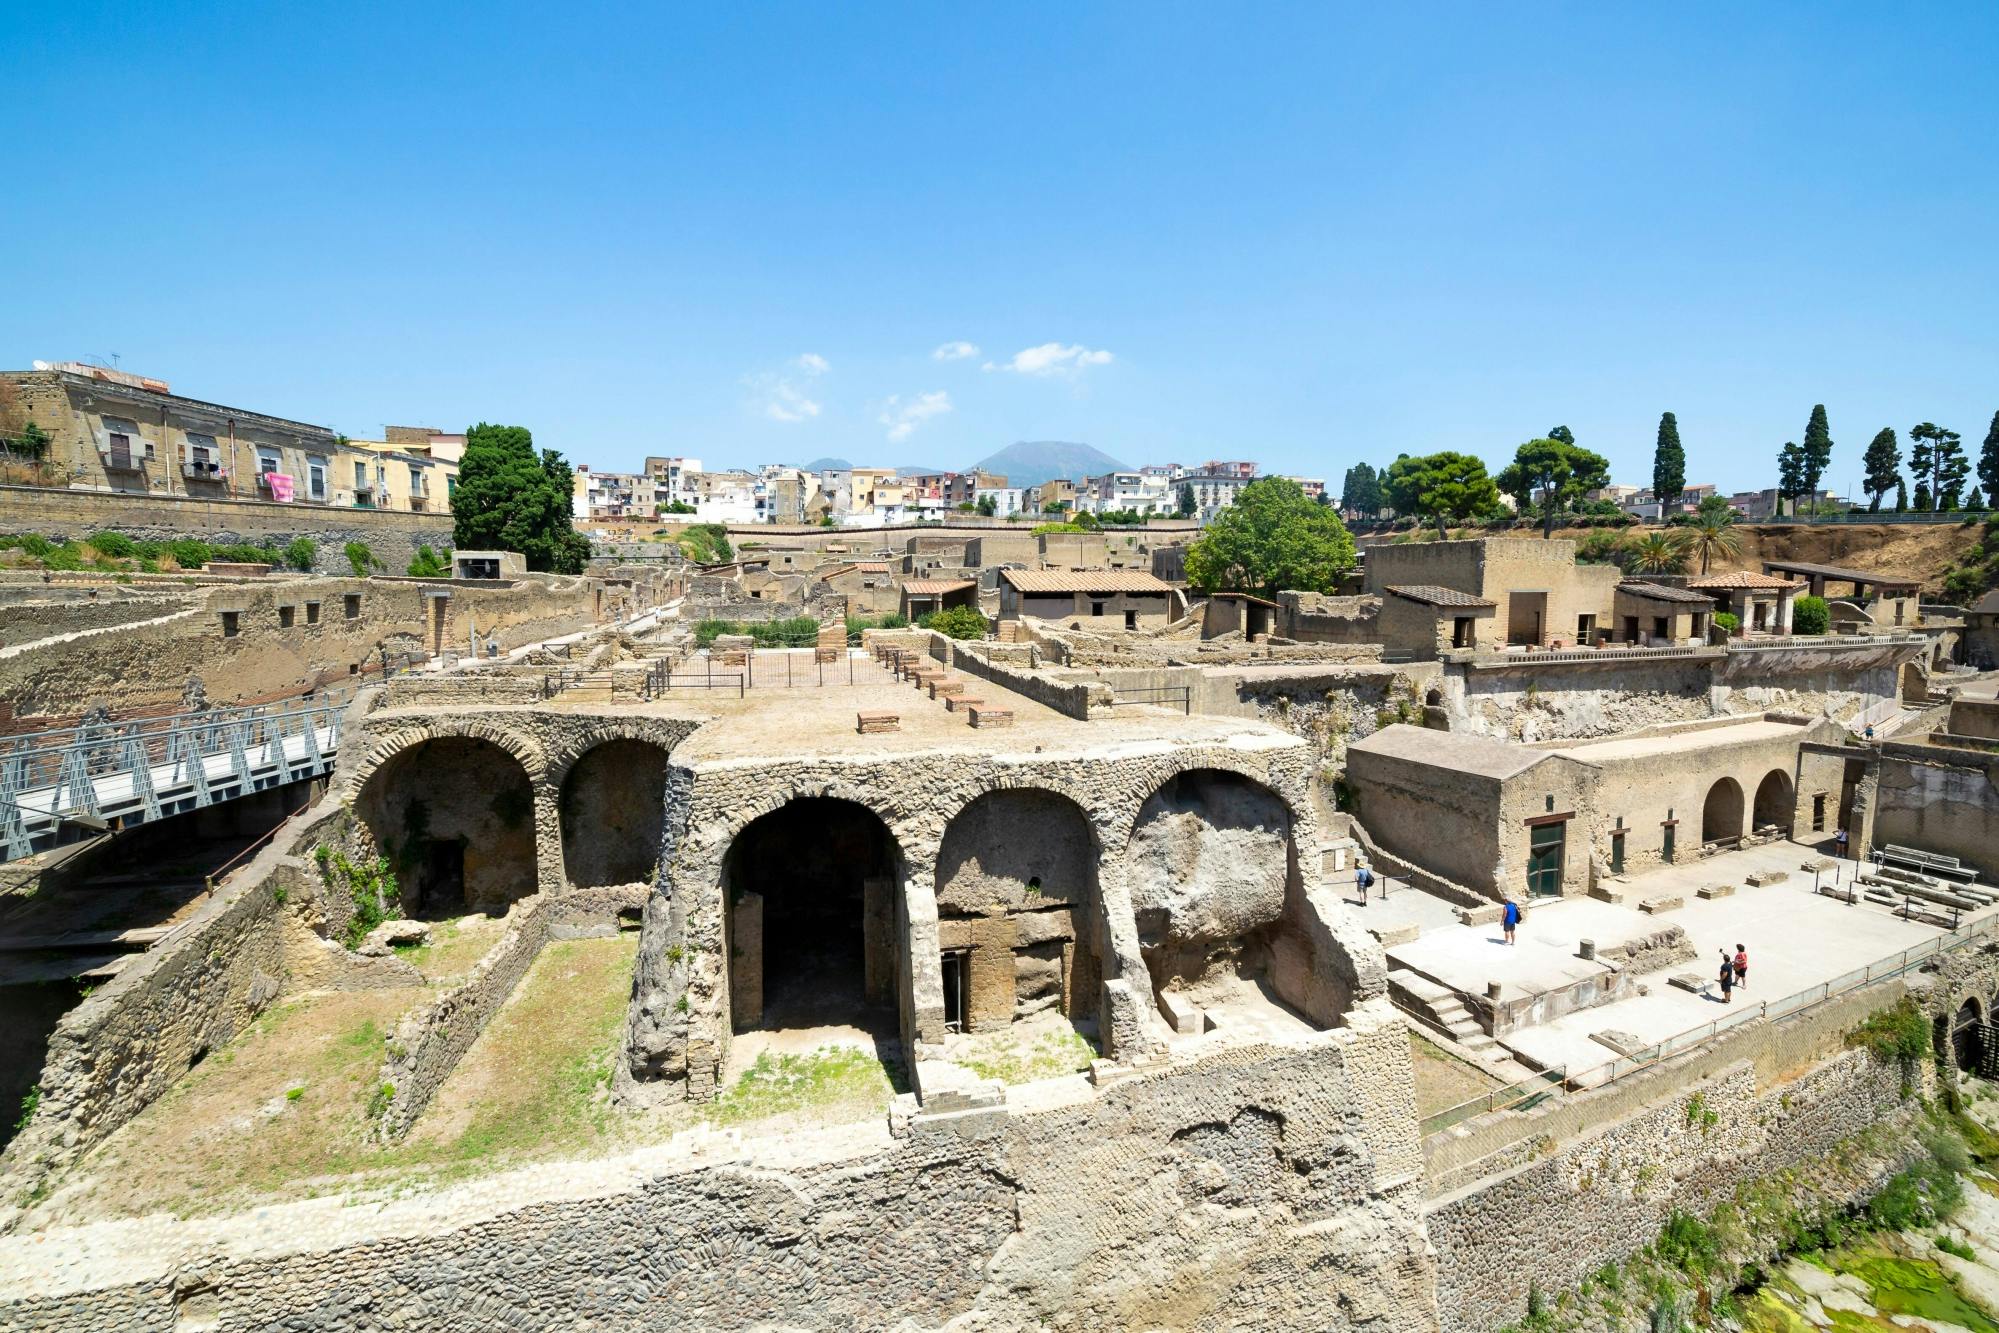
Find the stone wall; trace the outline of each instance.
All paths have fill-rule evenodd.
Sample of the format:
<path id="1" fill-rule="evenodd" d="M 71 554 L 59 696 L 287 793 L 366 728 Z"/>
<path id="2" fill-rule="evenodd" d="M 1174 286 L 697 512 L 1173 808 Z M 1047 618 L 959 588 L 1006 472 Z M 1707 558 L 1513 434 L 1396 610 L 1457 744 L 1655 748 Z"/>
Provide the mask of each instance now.
<path id="1" fill-rule="evenodd" d="M 1302 1049 L 1245 1048 L 1115 1085 L 1060 1109 L 1004 1117 L 965 1135 L 921 1130 L 898 1141 L 867 1125 L 794 1135 L 787 1145 L 722 1141 L 654 1151 L 623 1163 L 564 1164 L 367 1209 L 328 1209 L 329 1200 L 279 1206 L 248 1218 L 176 1224 L 171 1233 L 93 1251 L 89 1231 L 49 1233 L 0 1245 L 0 1323 L 25 1330 L 170 1330 L 204 1318 L 217 1328 L 410 1326 L 450 1330 L 590 1324 L 629 1329 L 985 1327 L 1159 1328 L 1430 1332 L 1433 1261 L 1419 1228 L 1420 1162 L 1413 1136 L 1413 1090 L 1404 1032 L 1383 1001 Z"/>
<path id="2" fill-rule="evenodd" d="M 519 908 L 503 937 L 472 969 L 465 981 L 399 1020 L 377 1083 L 395 1089 L 381 1110 L 379 1125 L 384 1134 L 398 1138 L 407 1132 L 551 939 L 616 933 L 621 912 L 636 915 L 645 900 L 645 886 L 602 888 L 534 899 Z"/>
<path id="3" fill-rule="evenodd" d="M 389 570 L 404 569 L 420 544 L 440 548 L 452 544 L 452 516 L 239 499 L 199 499 L 153 494 L 0 486 L 0 533 L 81 539 L 97 531 L 118 530 L 136 539 L 155 540 L 194 537 L 218 544 L 285 544 L 297 536 L 310 537 L 317 545 L 315 571 L 331 575 L 350 572 L 344 548 L 349 541 L 362 541 Z"/>
<path id="4" fill-rule="evenodd" d="M 1442 1333 L 1482 1333 L 1525 1316 L 1532 1286 L 1552 1297 L 1652 1242 L 1673 1211 L 1709 1215 L 1740 1186 L 1780 1170 L 1800 1170 L 1815 1192 L 1836 1202 L 1864 1196 L 1906 1160 L 1911 1140 L 1868 1153 L 1855 1133 L 1877 1125 L 1909 1124 L 1920 1116 L 1920 1101 L 1904 1091 L 1905 1070 L 1860 1049 L 1840 1053 L 1800 1074 L 1780 1081 L 1759 1079 L 1754 1063 L 1745 1060 L 1715 1074 L 1692 1093 L 1676 1093 L 1565 1148 L 1434 1201 L 1426 1220 L 1437 1258 L 1437 1295 Z M 1932 1073 L 1919 1065 L 1917 1078 L 1926 1088 Z"/>

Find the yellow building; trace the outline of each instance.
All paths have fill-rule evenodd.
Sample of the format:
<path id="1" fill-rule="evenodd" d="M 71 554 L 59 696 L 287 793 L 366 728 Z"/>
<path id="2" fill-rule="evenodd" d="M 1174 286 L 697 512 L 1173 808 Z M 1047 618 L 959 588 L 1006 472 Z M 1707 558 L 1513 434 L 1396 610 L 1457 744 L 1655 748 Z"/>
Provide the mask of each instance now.
<path id="1" fill-rule="evenodd" d="M 437 458 L 430 450 L 403 445 L 394 440 L 381 441 L 348 439 L 340 441 L 334 468 L 334 503 L 396 511 L 445 513 L 450 511 L 450 499 L 456 485 L 458 463 Z"/>

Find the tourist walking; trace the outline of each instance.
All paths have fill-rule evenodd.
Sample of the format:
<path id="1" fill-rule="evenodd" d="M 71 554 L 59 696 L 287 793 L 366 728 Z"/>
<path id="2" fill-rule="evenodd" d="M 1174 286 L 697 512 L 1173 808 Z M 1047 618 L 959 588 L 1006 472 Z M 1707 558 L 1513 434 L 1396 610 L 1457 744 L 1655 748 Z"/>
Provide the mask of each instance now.
<path id="1" fill-rule="evenodd" d="M 1837 831 L 1835 837 L 1836 853 L 1839 858 L 1846 859 L 1848 851 L 1848 834 L 1842 825 Z"/>
<path id="2" fill-rule="evenodd" d="M 1732 1003 L 1732 990 L 1735 978 L 1732 961 L 1726 950 L 1722 948 L 1718 980 L 1724 1004 Z"/>
<path id="3" fill-rule="evenodd" d="M 1745 947 L 1738 941 L 1732 964 L 1735 977 L 1735 985 L 1746 990 L 1746 979 L 1749 962 Z"/>
<path id="4" fill-rule="evenodd" d="M 1510 897 L 1505 900 L 1502 918 L 1505 945 L 1517 945 L 1515 933 L 1523 914 L 1518 906 Z"/>

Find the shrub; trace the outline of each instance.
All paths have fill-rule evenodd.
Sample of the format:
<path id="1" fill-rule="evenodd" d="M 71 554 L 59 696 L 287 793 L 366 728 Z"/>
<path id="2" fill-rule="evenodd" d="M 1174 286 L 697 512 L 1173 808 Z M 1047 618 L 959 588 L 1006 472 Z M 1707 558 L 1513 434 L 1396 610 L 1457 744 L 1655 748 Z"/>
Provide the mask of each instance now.
<path id="1" fill-rule="evenodd" d="M 312 570 L 316 561 L 317 543 L 308 537 L 300 536 L 288 543 L 283 551 L 284 563 L 296 570 L 307 573 Z"/>
<path id="2" fill-rule="evenodd" d="M 1719 1260 L 1719 1244 L 1714 1230 L 1698 1217 L 1676 1210 L 1671 1214 L 1653 1248 L 1659 1258 L 1693 1277 L 1700 1278 L 1714 1271 Z"/>
<path id="3" fill-rule="evenodd" d="M 413 577 L 441 577 L 449 575 L 451 567 L 448 555 L 442 556 L 428 544 L 421 544 L 407 567 L 407 574 Z"/>
<path id="4" fill-rule="evenodd" d="M 214 558 L 213 549 L 208 542 L 192 538 L 179 538 L 167 542 L 167 552 L 181 569 L 198 569 Z"/>
<path id="5" fill-rule="evenodd" d="M 1867 1049 L 1883 1062 L 1912 1062 L 1926 1058 L 1932 1051 L 1930 1022 L 1913 998 L 1904 996 L 1895 1006 L 1874 1012 L 1847 1034 L 1846 1043 L 1849 1047 Z"/>
<path id="6" fill-rule="evenodd" d="M 1794 633 L 1809 635 L 1824 635 L 1829 627 L 1829 608 L 1824 598 L 1810 595 L 1797 597 L 1793 604 L 1792 628 Z"/>
<path id="7" fill-rule="evenodd" d="M 954 639 L 965 640 L 984 639 L 988 629 L 987 619 L 980 611 L 970 607 L 956 607 L 933 613 L 920 619 L 920 624 L 925 628 L 941 632 Z"/>
<path id="8" fill-rule="evenodd" d="M 91 534 L 87 541 L 92 547 L 103 555 L 116 559 L 131 558 L 135 553 L 136 543 L 128 536 L 120 532 L 108 530 Z"/>
<path id="9" fill-rule="evenodd" d="M 358 541 L 349 541 L 343 549 L 354 575 L 358 577 L 365 577 L 380 566 L 368 545 Z"/>
<path id="10" fill-rule="evenodd" d="M 1713 618 L 1715 626 L 1731 634 L 1739 628 L 1741 622 L 1739 616 L 1729 612 L 1717 612 Z"/>

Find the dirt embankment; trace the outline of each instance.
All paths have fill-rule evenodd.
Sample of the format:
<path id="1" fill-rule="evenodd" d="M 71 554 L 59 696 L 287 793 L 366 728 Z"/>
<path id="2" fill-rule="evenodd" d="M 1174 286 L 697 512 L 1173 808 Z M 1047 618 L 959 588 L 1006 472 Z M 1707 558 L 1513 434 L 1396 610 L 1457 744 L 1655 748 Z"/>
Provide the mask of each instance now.
<path id="1" fill-rule="evenodd" d="M 1714 566 L 1710 572 L 1732 569 L 1760 571 L 1762 560 L 1774 560 L 1834 565 L 1922 580 L 1926 596 L 1939 595 L 1944 574 L 1978 544 L 1983 532 L 1982 525 L 1899 523 L 1861 524 L 1829 523 L 1821 524 L 1738 524 L 1741 540 L 1740 554 L 1733 560 Z M 1605 529 L 1556 528 L 1554 535 L 1579 541 Z M 1633 527 L 1620 530 L 1635 539 L 1650 529 Z M 1503 535 L 1527 537 L 1538 534 L 1519 529 Z M 1478 530 L 1465 530 L 1452 536 L 1478 536 Z M 1371 544 L 1381 538 L 1362 537 L 1361 544 Z"/>

